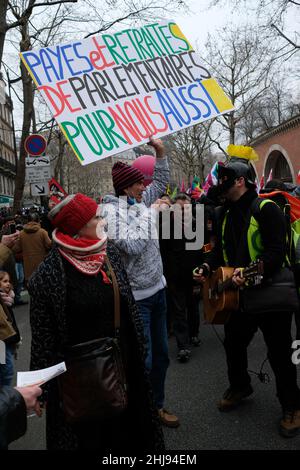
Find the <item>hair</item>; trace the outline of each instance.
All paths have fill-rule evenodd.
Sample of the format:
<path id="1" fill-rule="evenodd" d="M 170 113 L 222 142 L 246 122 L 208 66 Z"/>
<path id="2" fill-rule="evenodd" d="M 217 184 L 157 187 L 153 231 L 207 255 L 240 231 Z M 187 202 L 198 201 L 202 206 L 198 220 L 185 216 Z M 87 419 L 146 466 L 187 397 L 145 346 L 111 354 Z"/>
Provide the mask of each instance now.
<path id="1" fill-rule="evenodd" d="M 4 224 L 15 220 L 13 216 L 6 216 L 4 219 Z"/>
<path id="2" fill-rule="evenodd" d="M 211 186 L 208 190 L 206 195 L 209 200 L 216 204 L 220 203 L 219 202 L 219 199 L 220 195 L 218 186 Z"/>
<path id="3" fill-rule="evenodd" d="M 10 282 L 10 276 L 8 272 L 0 270 L 0 284 L 6 275 L 7 276 L 8 276 Z"/>
<path id="4" fill-rule="evenodd" d="M 278 179 L 273 179 L 266 183 L 264 188 L 267 189 L 272 189 L 286 191 L 287 189 L 287 188 L 283 181 L 282 181 Z"/>
<path id="5" fill-rule="evenodd" d="M 63 207 L 67 205 L 75 196 L 75 194 L 71 194 L 73 195 L 69 195 L 66 197 L 53 208 L 51 210 L 47 215 L 50 220 L 53 220 Z"/>
<path id="6" fill-rule="evenodd" d="M 0 270 L 0 285 L 3 280 L 5 276 L 8 276 L 10 289 L 11 290 L 13 289 L 13 285 L 12 285 L 9 273 L 5 271 Z M 0 297 L 0 303 L 6 312 L 6 308 L 7 308 L 1 296 Z"/>
<path id="7" fill-rule="evenodd" d="M 178 200 L 191 202 L 191 198 L 185 193 L 178 193 L 174 198 L 174 202 L 178 201 Z"/>
<path id="8" fill-rule="evenodd" d="M 126 196 L 126 193 L 124 189 L 120 190 L 115 189 L 115 193 L 116 197 L 125 196 Z"/>
<path id="9" fill-rule="evenodd" d="M 38 213 L 36 212 L 30 212 L 28 215 L 28 221 L 31 222 L 35 222 L 39 223 L 40 222 L 40 218 Z"/>

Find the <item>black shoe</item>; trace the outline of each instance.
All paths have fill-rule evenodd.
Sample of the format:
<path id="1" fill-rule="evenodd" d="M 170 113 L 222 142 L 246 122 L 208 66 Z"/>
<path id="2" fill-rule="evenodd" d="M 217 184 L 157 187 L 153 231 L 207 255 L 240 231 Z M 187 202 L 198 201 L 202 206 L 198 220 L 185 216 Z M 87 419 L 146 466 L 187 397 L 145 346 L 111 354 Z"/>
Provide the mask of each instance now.
<path id="1" fill-rule="evenodd" d="M 187 349 L 182 349 L 178 351 L 177 357 L 178 361 L 184 363 L 184 362 L 188 362 L 191 356 L 191 351 Z"/>
<path id="2" fill-rule="evenodd" d="M 18 300 L 20 301 L 17 301 L 13 304 L 16 306 L 27 305 L 28 303 L 28 301 Z"/>
<path id="3" fill-rule="evenodd" d="M 191 344 L 196 347 L 198 347 L 201 343 L 201 341 L 199 337 L 197 336 L 195 336 L 191 338 Z"/>
<path id="4" fill-rule="evenodd" d="M 253 393 L 253 389 L 251 385 L 247 385 L 249 386 L 240 391 L 236 391 L 232 390 L 233 389 L 229 387 L 224 394 L 222 399 L 217 403 L 217 406 L 220 411 L 229 411 L 233 409 L 239 405 L 243 399 L 249 396 Z"/>

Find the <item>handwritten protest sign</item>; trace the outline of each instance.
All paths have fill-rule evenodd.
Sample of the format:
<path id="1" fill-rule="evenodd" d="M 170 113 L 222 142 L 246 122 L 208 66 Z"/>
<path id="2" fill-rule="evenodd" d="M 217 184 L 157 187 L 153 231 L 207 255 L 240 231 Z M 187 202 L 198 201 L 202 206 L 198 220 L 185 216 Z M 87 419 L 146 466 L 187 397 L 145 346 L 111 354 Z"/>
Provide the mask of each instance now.
<path id="1" fill-rule="evenodd" d="M 70 43 L 24 52 L 21 57 L 34 81 L 79 160 L 84 165 L 148 142 L 150 135 L 158 138 L 212 118 L 233 109 L 233 105 L 218 84 L 203 65 L 200 57 L 194 50 L 176 23 L 169 21 L 159 23 L 148 24 L 140 28 L 128 28 L 116 33 L 97 35 Z"/>

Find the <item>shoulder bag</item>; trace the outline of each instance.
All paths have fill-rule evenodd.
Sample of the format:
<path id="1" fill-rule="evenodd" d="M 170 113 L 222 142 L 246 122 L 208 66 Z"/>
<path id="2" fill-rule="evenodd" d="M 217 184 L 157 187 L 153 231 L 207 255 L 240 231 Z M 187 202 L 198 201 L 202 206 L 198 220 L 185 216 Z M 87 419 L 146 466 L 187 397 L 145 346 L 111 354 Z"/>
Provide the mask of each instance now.
<path id="1" fill-rule="evenodd" d="M 271 277 L 265 280 L 259 285 L 251 287 L 246 287 L 240 291 L 241 309 L 248 314 L 270 313 L 283 312 L 295 312 L 299 310 L 299 300 L 293 272 L 289 267 L 283 267 Z"/>

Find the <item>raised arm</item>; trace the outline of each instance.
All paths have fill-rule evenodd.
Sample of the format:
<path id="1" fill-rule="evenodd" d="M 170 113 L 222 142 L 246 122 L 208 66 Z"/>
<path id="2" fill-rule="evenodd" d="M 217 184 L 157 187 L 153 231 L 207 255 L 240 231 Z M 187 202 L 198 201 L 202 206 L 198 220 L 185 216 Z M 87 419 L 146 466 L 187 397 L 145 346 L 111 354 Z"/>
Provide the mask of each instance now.
<path id="1" fill-rule="evenodd" d="M 152 204 L 166 191 L 166 187 L 169 182 L 169 167 L 167 158 L 165 155 L 165 150 L 163 142 L 159 139 L 152 139 L 151 137 L 149 145 L 153 146 L 156 151 L 156 162 L 154 170 L 153 179 L 152 183 L 147 187 L 143 194 L 143 201 L 148 208 Z"/>

